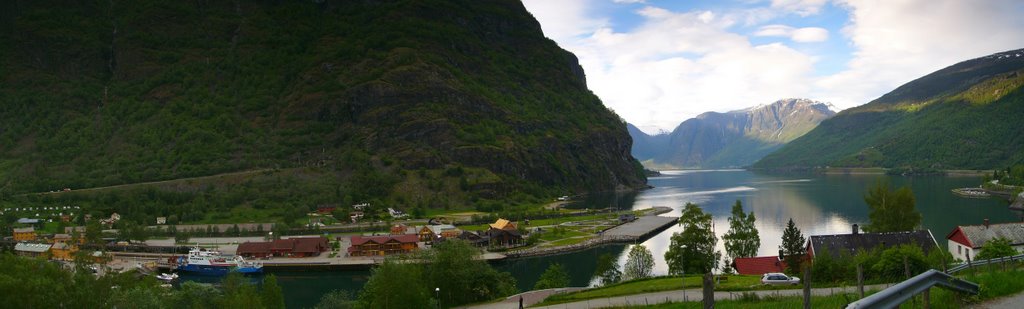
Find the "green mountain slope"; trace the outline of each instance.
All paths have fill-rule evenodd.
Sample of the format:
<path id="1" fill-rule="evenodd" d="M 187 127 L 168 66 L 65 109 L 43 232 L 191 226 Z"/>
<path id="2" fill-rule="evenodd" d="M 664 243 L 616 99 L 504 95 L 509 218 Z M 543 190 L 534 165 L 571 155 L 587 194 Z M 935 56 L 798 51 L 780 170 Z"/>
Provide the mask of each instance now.
<path id="1" fill-rule="evenodd" d="M 1024 117 L 1024 93 L 1020 90 L 1024 82 L 1024 50 L 1014 50 L 958 63 L 906 84 L 867 104 L 841 112 L 802 137 L 795 140 L 755 164 L 759 168 L 813 167 L 818 166 L 862 167 L 902 167 L 948 169 L 987 169 L 1007 166 L 1024 161 L 1024 132 L 1019 123 Z"/>
<path id="2" fill-rule="evenodd" d="M 518 1 L 405 1 L 130 1 L 10 1 L 0 4 L 0 89 L 0 190 L 11 193 L 103 186 L 268 168 L 308 168 L 307 172 L 287 177 L 283 182 L 317 184 L 304 192 L 309 204 L 341 201 L 343 196 L 353 200 L 386 199 L 413 204 L 442 192 L 456 204 L 480 198 L 502 199 L 517 194 L 533 195 L 639 187 L 646 182 L 637 162 L 629 155 L 630 141 L 624 123 L 588 90 L 576 57 L 543 36 L 539 24 Z"/>

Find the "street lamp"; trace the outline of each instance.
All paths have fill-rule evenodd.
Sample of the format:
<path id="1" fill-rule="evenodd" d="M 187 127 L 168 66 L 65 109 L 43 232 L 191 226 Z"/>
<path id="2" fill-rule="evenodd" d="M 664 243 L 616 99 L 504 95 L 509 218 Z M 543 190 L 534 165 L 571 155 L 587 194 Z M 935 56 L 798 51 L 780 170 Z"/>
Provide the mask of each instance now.
<path id="1" fill-rule="evenodd" d="M 685 291 L 685 261 L 680 269 L 682 278 L 682 287 Z M 684 244 L 683 246 L 682 244 L 682 249 L 685 254 L 686 247 L 688 246 Z"/>
<path id="2" fill-rule="evenodd" d="M 439 287 L 435 287 L 435 295 L 437 300 L 436 307 L 437 308 L 439 309 L 440 307 Z"/>

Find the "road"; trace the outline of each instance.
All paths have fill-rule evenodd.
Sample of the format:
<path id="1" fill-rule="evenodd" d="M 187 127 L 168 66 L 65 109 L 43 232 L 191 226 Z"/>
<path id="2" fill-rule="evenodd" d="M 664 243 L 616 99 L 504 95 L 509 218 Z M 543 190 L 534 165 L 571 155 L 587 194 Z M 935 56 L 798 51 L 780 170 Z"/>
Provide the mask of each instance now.
<path id="1" fill-rule="evenodd" d="M 575 308 L 582 309 L 637 305 L 648 305 L 669 302 L 694 301 L 702 301 L 702 293 L 700 289 L 688 289 L 686 290 L 676 290 L 603 298 L 532 308 L 555 309 L 570 309 Z M 500 302 L 463 307 L 467 309 L 502 309 L 519 308 L 519 296 L 523 297 L 523 306 L 529 306 L 537 303 L 553 293 L 551 289 L 527 292 L 511 296 Z M 826 296 L 844 293 L 857 293 L 856 287 L 850 286 L 848 287 L 822 288 L 812 289 L 812 295 L 819 296 Z M 763 297 L 770 296 L 802 296 L 802 289 L 789 289 L 787 290 L 774 290 L 746 291 Z M 715 300 L 738 299 L 743 292 L 729 292 L 715 291 Z M 865 286 L 865 291 L 880 290 L 890 286 L 886 284 Z"/>

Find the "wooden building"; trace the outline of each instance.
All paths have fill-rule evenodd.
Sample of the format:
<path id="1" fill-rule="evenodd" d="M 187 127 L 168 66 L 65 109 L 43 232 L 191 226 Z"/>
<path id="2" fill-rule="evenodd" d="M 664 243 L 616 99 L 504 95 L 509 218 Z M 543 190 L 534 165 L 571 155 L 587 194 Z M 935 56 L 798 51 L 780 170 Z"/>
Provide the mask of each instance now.
<path id="1" fill-rule="evenodd" d="M 418 242 L 418 236 L 413 234 L 408 234 L 404 235 L 374 236 L 365 237 L 363 236 L 351 236 L 351 245 L 347 251 L 349 256 L 379 256 L 409 253 L 419 249 Z"/>
<path id="2" fill-rule="evenodd" d="M 272 256 L 281 257 L 308 257 L 317 256 L 321 253 L 330 250 L 329 240 L 324 237 L 295 237 L 297 238 L 280 239 L 268 242 L 248 242 L 240 244 L 236 250 L 236 254 L 252 258 L 263 258 Z"/>
<path id="3" fill-rule="evenodd" d="M 14 251 L 17 255 L 31 257 L 37 257 L 45 255 L 51 248 L 51 244 L 30 243 L 26 243 L 22 242 L 15 245 Z"/>
<path id="4" fill-rule="evenodd" d="M 17 242 L 28 241 L 35 241 L 37 237 L 36 233 L 34 228 L 30 226 L 31 227 L 17 228 L 13 228 L 13 240 Z"/>

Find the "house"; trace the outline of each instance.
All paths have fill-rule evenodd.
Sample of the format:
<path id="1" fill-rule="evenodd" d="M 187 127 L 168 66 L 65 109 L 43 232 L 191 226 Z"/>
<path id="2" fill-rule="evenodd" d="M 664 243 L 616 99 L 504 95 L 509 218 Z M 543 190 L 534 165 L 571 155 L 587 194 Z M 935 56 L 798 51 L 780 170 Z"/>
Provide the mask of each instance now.
<path id="1" fill-rule="evenodd" d="M 320 205 L 319 207 L 318 205 L 316 212 L 319 214 L 326 215 L 331 214 L 335 211 L 336 207 L 337 206 L 327 205 Z"/>
<path id="2" fill-rule="evenodd" d="M 499 218 L 495 223 L 489 224 L 490 229 L 486 232 L 491 245 L 496 245 L 503 246 L 514 245 L 523 243 L 523 238 L 515 223 L 505 219 Z"/>
<path id="3" fill-rule="evenodd" d="M 484 232 L 482 236 L 481 233 L 477 233 L 468 231 L 463 231 L 457 238 L 465 241 L 477 247 L 484 247 L 488 245 L 489 241 L 489 237 Z"/>
<path id="4" fill-rule="evenodd" d="M 360 204 L 356 204 L 352 205 L 353 208 L 357 210 L 361 211 L 365 210 L 365 208 L 369 207 L 370 204 L 368 203 L 362 203 Z"/>
<path id="5" fill-rule="evenodd" d="M 457 237 L 462 232 L 453 225 L 447 224 L 439 224 L 435 225 L 428 225 L 418 228 L 416 233 L 418 236 L 419 241 L 426 242 L 431 242 L 440 238 L 448 238 Z"/>
<path id="6" fill-rule="evenodd" d="M 77 246 L 61 242 L 59 242 L 52 245 L 50 249 L 51 255 L 51 259 L 58 260 L 68 261 L 73 260 L 73 256 L 78 250 Z"/>
<path id="7" fill-rule="evenodd" d="M 18 225 L 19 224 L 28 225 L 36 225 L 40 223 L 42 221 L 39 219 L 33 219 L 25 218 L 21 218 L 17 220 Z"/>
<path id="8" fill-rule="evenodd" d="M 248 258 L 266 258 L 272 256 L 270 249 L 271 242 L 246 242 L 238 245 L 236 250 L 236 254 Z"/>
<path id="9" fill-rule="evenodd" d="M 22 242 L 15 245 L 14 251 L 17 255 L 31 257 L 36 257 L 43 256 L 51 248 L 51 244 L 27 243 Z"/>
<path id="10" fill-rule="evenodd" d="M 13 240 L 17 242 L 26 241 L 32 241 L 36 240 L 36 233 L 33 227 L 26 227 L 22 228 L 13 228 Z"/>
<path id="11" fill-rule="evenodd" d="M 351 236 L 351 245 L 347 251 L 349 256 L 379 256 L 409 253 L 419 249 L 418 242 L 418 236 L 413 234 L 408 234 L 404 235 L 374 236 L 365 237 L 363 236 Z"/>
<path id="12" fill-rule="evenodd" d="M 810 259 L 817 255 L 827 252 L 832 256 L 837 258 L 844 253 L 854 256 L 860 252 L 877 248 L 884 248 L 902 245 L 916 245 L 921 247 L 925 254 L 938 247 L 934 238 L 929 230 L 876 233 L 860 233 L 857 224 L 853 224 L 852 234 L 822 235 L 814 235 L 809 238 L 807 251 Z"/>
<path id="13" fill-rule="evenodd" d="M 399 210 L 394 209 L 390 207 L 386 209 L 388 210 L 390 216 L 394 218 L 402 218 L 408 216 L 408 215 L 403 212 Z"/>
<path id="14" fill-rule="evenodd" d="M 785 272 L 786 266 L 785 261 L 780 260 L 778 256 L 761 256 L 759 257 L 746 257 L 736 258 L 731 266 L 741 275 L 762 275 L 766 273 L 780 273 Z"/>
<path id="15" fill-rule="evenodd" d="M 324 237 L 294 237 L 296 238 L 281 239 L 265 242 L 248 242 L 240 244 L 236 250 L 236 254 L 246 257 L 250 257 L 263 258 L 271 256 L 288 257 L 308 257 L 317 256 L 322 252 L 330 250 L 329 240 Z"/>
<path id="16" fill-rule="evenodd" d="M 396 235 L 413 234 L 417 234 L 417 231 L 415 227 L 409 227 L 405 225 L 401 224 L 394 224 L 390 229 L 390 235 Z"/>
<path id="17" fill-rule="evenodd" d="M 71 215 L 67 215 L 61 214 L 60 217 L 61 222 L 63 222 L 67 223 L 71 221 Z"/>
<path id="18" fill-rule="evenodd" d="M 979 225 L 970 225 L 958 226 L 951 231 L 947 236 L 947 244 L 949 253 L 955 258 L 966 261 L 967 259 L 974 260 L 977 253 L 984 245 L 988 241 L 997 238 L 1003 238 L 1009 240 L 1011 246 L 1019 252 L 1024 252 L 1024 222 L 989 224 L 988 219 L 985 219 L 983 224 Z"/>
<path id="19" fill-rule="evenodd" d="M 121 220 L 121 216 L 117 213 L 113 213 L 109 218 L 104 219 L 100 219 L 100 223 L 107 226 L 110 226 Z"/>
<path id="20" fill-rule="evenodd" d="M 363 218 L 364 214 L 362 211 L 354 211 L 350 213 L 350 218 L 353 223 Z"/>
<path id="21" fill-rule="evenodd" d="M 156 220 L 156 224 L 159 225 L 163 225 L 167 223 L 167 217 L 157 217 Z"/>
<path id="22" fill-rule="evenodd" d="M 64 243 L 71 243 L 72 236 L 69 234 L 54 234 L 50 241 L 51 244 Z"/>

